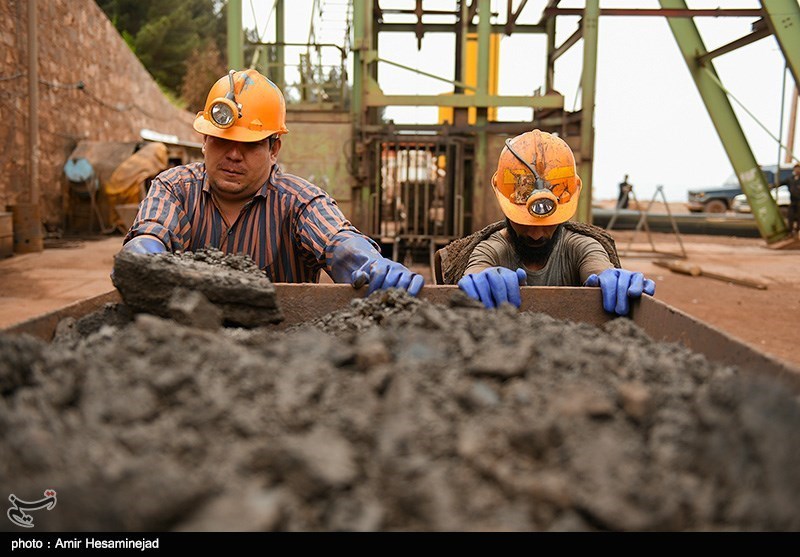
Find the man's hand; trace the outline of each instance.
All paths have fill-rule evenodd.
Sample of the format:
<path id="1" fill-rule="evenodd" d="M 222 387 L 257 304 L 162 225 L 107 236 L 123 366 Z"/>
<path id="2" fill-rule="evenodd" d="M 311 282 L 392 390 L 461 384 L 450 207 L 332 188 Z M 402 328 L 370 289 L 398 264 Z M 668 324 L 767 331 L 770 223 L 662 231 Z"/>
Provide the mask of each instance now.
<path id="1" fill-rule="evenodd" d="M 503 303 L 509 303 L 519 308 L 521 304 L 521 294 L 520 287 L 526 284 L 527 274 L 524 269 L 519 268 L 515 271 L 504 267 L 490 267 L 480 272 L 464 276 L 458 283 L 458 287 L 470 297 L 483 303 L 485 307 L 490 308 L 498 307 Z"/>
<path id="2" fill-rule="evenodd" d="M 583 286 L 594 287 L 600 285 L 604 310 L 619 315 L 627 315 L 629 311 L 629 298 L 640 298 L 642 294 L 654 295 L 655 289 L 655 284 L 653 280 L 645 279 L 643 273 L 614 268 L 605 270 L 598 275 L 594 274 L 590 275 Z"/>
<path id="3" fill-rule="evenodd" d="M 351 283 L 355 288 L 359 288 L 365 284 L 369 283 L 368 295 L 379 289 L 398 288 L 407 290 L 412 296 L 416 296 L 424 284 L 424 278 L 420 275 L 411 271 L 403 265 L 394 261 L 382 257 L 376 260 L 366 263 L 360 268 L 351 274 Z"/>
<path id="4" fill-rule="evenodd" d="M 141 254 L 150 254 L 166 252 L 167 251 L 166 247 L 157 237 L 148 235 L 144 235 L 134 237 L 123 246 L 122 250 Z"/>
<path id="5" fill-rule="evenodd" d="M 331 276 L 336 283 L 350 283 L 355 288 L 359 288 L 369 283 L 368 295 L 379 289 L 398 288 L 407 290 L 410 295 L 415 296 L 419 293 L 424 284 L 424 278 L 420 275 L 411 271 L 401 264 L 386 258 L 382 257 L 371 241 L 362 236 L 349 236 L 333 247 L 330 266 Z"/>

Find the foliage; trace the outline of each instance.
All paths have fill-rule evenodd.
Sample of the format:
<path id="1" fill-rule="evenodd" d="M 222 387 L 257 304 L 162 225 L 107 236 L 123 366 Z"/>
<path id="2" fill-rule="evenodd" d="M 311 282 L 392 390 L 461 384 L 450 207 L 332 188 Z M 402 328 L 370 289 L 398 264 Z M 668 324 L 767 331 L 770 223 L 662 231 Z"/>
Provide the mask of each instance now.
<path id="1" fill-rule="evenodd" d="M 183 99 L 190 109 L 196 104 L 195 87 L 207 90 L 226 71 L 219 61 L 225 46 L 225 14 L 220 0 L 97 0 L 98 4 L 143 64 L 162 88 Z M 215 75 L 213 79 L 203 77 L 210 74 Z"/>
<path id="2" fill-rule="evenodd" d="M 208 92 L 217 80 L 226 73 L 226 66 L 222 55 L 214 42 L 211 41 L 193 51 L 187 61 L 187 70 L 180 91 L 181 97 L 186 104 L 186 108 L 193 113 L 203 110 Z"/>

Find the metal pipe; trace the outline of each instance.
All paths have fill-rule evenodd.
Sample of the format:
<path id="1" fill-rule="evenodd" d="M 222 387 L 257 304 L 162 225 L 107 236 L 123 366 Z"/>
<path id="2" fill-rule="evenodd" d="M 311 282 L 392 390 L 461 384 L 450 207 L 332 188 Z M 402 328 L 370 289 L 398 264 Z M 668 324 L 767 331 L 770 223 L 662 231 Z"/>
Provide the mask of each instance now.
<path id="1" fill-rule="evenodd" d="M 762 17 L 765 13 L 760 9 L 723 9 L 719 8 L 711 9 L 676 9 L 664 8 L 648 9 L 626 8 L 604 8 L 599 11 L 599 16 L 647 16 L 670 17 L 715 17 L 728 16 L 751 17 Z M 581 8 L 554 8 L 546 8 L 543 12 L 543 16 L 582 16 L 585 11 Z"/>
<path id="2" fill-rule="evenodd" d="M 285 64 L 284 49 L 282 45 L 284 38 L 285 17 L 284 14 L 284 0 L 276 0 L 275 6 L 276 12 L 275 27 L 276 25 L 276 66 L 275 70 L 276 84 L 279 89 L 284 90 L 285 86 Z"/>
<path id="3" fill-rule="evenodd" d="M 489 71 L 491 28 L 490 20 L 491 12 L 491 0 L 478 0 L 478 48 L 477 95 L 483 99 L 488 98 L 489 84 Z M 477 219 L 477 226 L 481 227 L 487 223 L 488 219 L 487 199 L 484 188 L 488 165 L 488 141 L 487 132 L 480 130 L 476 134 L 475 172 L 473 178 L 473 189 L 476 193 L 473 198 L 474 227 Z M 488 110 L 476 102 L 476 124 L 479 130 L 488 123 Z"/>
<path id="4" fill-rule="evenodd" d="M 424 76 L 451 84 L 464 89 L 475 91 L 476 87 L 468 85 L 462 80 L 452 80 L 408 66 L 389 60 L 378 57 L 375 57 L 373 61 L 386 63 Z"/>
<path id="5" fill-rule="evenodd" d="M 769 28 L 765 26 L 748 35 L 700 56 L 698 56 L 698 61 L 701 65 L 705 65 L 713 58 L 732 51 L 762 39 L 772 34 Z"/>
<path id="6" fill-rule="evenodd" d="M 383 23 L 381 27 L 381 32 L 414 33 L 418 27 L 416 23 Z M 452 33 L 455 24 L 451 23 L 423 23 L 421 27 L 424 33 Z M 523 24 L 514 26 L 514 32 L 518 34 L 522 33 L 527 34 L 542 34 L 546 32 L 544 25 L 536 24 Z M 493 34 L 505 33 L 506 28 L 504 24 L 491 24 L 490 29 Z M 468 24 L 467 29 L 470 34 L 476 32 L 477 26 L 472 24 Z"/>
<path id="7" fill-rule="evenodd" d="M 28 131 L 29 135 L 28 148 L 29 174 L 29 202 L 36 207 L 39 203 L 39 175 L 38 96 L 38 53 L 37 30 L 37 0 L 29 0 L 27 5 L 28 25 L 28 96 L 29 112 Z"/>
<path id="8" fill-rule="evenodd" d="M 228 0 L 227 7 L 227 49 L 228 67 L 231 69 L 241 70 L 244 66 L 243 45 L 242 18 L 242 7 L 241 0 Z"/>
<path id="9" fill-rule="evenodd" d="M 578 201 L 577 217 L 578 221 L 591 224 L 592 216 L 593 157 L 594 145 L 594 112 L 597 60 L 599 0 L 587 0 L 582 22 L 584 46 L 583 59 L 583 70 L 581 82 L 582 107 L 581 116 L 581 132 L 579 173 L 583 182 L 582 191 Z"/>
<path id="10" fill-rule="evenodd" d="M 794 158 L 794 151 L 795 135 L 798 105 L 798 99 L 800 96 L 800 92 L 798 89 L 798 85 L 795 85 L 789 119 L 789 128 L 787 134 L 787 138 L 785 160 L 786 164 L 791 163 Z"/>
<path id="11" fill-rule="evenodd" d="M 583 37 L 583 28 L 582 21 L 581 19 L 577 30 L 559 46 L 553 50 L 549 56 L 549 61 L 554 62 L 578 41 Z"/>
<path id="12" fill-rule="evenodd" d="M 28 186 L 25 192 L 19 192 L 19 197 L 12 208 L 13 249 L 15 253 L 41 252 L 44 248 L 39 204 L 40 200 L 39 174 L 38 95 L 38 55 L 37 32 L 37 0 L 30 0 L 27 4 L 27 12 L 28 96 L 28 141 L 27 146 Z"/>
<path id="13" fill-rule="evenodd" d="M 788 70 L 788 63 L 785 63 L 785 66 L 782 72 L 782 80 L 781 97 L 779 123 L 778 138 L 778 153 L 776 161 L 776 170 L 773 179 L 773 184 L 776 189 L 780 184 L 780 171 L 781 151 L 783 147 L 780 142 L 782 138 L 785 103 L 786 77 Z"/>

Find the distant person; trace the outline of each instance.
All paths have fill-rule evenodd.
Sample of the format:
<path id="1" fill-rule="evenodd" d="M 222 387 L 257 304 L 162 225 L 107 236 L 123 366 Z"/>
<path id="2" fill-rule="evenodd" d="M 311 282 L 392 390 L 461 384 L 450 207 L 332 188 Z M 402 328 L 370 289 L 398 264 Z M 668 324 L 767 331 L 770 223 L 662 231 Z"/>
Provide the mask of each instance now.
<path id="1" fill-rule="evenodd" d="M 629 312 L 629 300 L 655 294 L 655 283 L 640 273 L 621 269 L 613 240 L 602 228 L 569 221 L 576 211 L 581 190 L 581 180 L 576 172 L 574 156 L 569 146 L 560 137 L 538 130 L 534 130 L 507 140 L 491 182 L 493 191 L 506 219 L 447 246 L 444 259 L 440 253 L 442 278 L 445 283 L 456 283 L 469 296 L 491 309 L 507 302 L 519 308 L 521 304 L 520 286 L 600 286 L 603 307 L 608 312 L 626 316 Z"/>
<path id="2" fill-rule="evenodd" d="M 287 134 L 285 100 L 277 86 L 256 70 L 231 72 L 217 81 L 209 92 L 205 108 L 194 120 L 194 129 L 204 135 L 202 149 L 205 160 L 165 170 L 155 178 L 124 241 L 123 249 L 138 253 L 151 253 L 200 250 L 210 246 L 229 254 L 242 253 L 248 254 L 273 282 L 317 283 L 322 269 L 337 283 L 349 283 L 356 287 L 369 283 L 369 292 L 392 287 L 404 289 L 415 296 L 423 286 L 423 277 L 402 265 L 381 256 L 374 241 L 362 234 L 344 217 L 333 198 L 320 188 L 297 176 L 283 173 L 277 163 L 282 134 Z"/>
<path id="3" fill-rule="evenodd" d="M 617 205 L 617 209 L 627 209 L 629 204 L 629 197 L 632 190 L 632 185 L 628 183 L 628 175 L 625 175 L 623 181 L 619 185 L 619 193 Z"/>
<path id="4" fill-rule="evenodd" d="M 793 168 L 792 175 L 789 177 L 788 184 L 790 195 L 790 202 L 788 214 L 788 226 L 790 234 L 794 236 L 800 236 L 800 164 L 795 164 Z"/>

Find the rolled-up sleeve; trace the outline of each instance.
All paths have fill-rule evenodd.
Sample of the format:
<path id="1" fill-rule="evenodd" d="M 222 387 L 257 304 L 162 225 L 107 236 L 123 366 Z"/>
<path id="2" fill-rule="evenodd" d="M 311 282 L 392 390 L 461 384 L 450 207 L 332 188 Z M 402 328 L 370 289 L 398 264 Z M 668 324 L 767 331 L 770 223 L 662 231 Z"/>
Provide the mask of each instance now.
<path id="1" fill-rule="evenodd" d="M 330 274 L 332 267 L 333 252 L 336 246 L 346 239 L 355 236 L 366 237 L 345 218 L 334 199 L 326 195 L 320 195 L 310 200 L 302 209 L 296 221 L 295 232 L 295 242 L 315 265 L 319 268 L 324 268 Z M 366 239 L 380 252 L 379 246 L 372 239 Z"/>
<path id="2" fill-rule="evenodd" d="M 186 250 L 190 244 L 191 227 L 180 194 L 169 184 L 156 177 L 152 182 L 148 194 L 145 199 L 141 202 L 137 216 L 123 243 L 126 243 L 134 237 L 142 235 L 151 235 L 159 238 L 165 245 L 169 251 Z"/>

